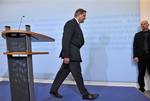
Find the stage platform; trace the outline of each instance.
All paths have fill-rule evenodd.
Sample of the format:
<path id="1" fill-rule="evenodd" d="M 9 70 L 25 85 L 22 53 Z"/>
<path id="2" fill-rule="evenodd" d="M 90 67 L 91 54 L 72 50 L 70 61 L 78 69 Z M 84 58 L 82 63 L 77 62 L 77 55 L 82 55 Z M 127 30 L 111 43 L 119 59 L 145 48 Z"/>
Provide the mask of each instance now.
<path id="1" fill-rule="evenodd" d="M 123 87 L 105 86 L 86 86 L 88 90 L 92 93 L 98 93 L 101 95 L 96 99 L 93 101 L 150 101 L 150 99 L 147 97 L 142 93 L 135 88 L 133 87 Z M 50 95 L 49 94 L 49 90 L 51 86 L 51 84 L 43 83 L 35 83 L 35 97 L 36 101 L 85 101 L 87 100 L 82 100 L 82 97 L 79 92 L 76 86 L 74 85 L 65 85 L 61 86 L 60 90 L 59 91 L 63 96 L 63 98 L 61 99 L 56 98 Z M 0 101 L 11 101 L 10 91 L 9 82 L 5 81 L 1 81 L 0 84 Z"/>

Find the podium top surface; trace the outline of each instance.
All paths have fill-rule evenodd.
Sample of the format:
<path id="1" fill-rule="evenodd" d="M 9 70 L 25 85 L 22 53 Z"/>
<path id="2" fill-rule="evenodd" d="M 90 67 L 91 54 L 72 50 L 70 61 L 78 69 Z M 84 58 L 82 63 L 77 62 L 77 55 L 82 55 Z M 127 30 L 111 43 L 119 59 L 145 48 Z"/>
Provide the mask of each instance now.
<path id="1" fill-rule="evenodd" d="M 14 33 L 15 34 L 26 34 L 31 36 L 32 43 L 33 42 L 52 42 L 56 40 L 48 36 L 38 33 L 29 31 L 19 30 L 9 30 L 7 31 L 3 31 L 2 33 L 2 37 L 5 38 L 6 38 L 6 35 L 10 35 Z"/>

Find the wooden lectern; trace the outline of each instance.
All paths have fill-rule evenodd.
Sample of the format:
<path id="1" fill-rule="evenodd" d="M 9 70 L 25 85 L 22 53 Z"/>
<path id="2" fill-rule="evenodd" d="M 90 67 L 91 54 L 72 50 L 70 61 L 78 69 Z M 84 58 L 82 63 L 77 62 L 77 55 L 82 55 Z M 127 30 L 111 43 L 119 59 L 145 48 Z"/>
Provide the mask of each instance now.
<path id="1" fill-rule="evenodd" d="M 7 48 L 7 52 L 4 52 L 4 54 L 6 54 L 8 59 L 9 75 L 10 85 L 11 91 L 11 95 L 12 101 L 35 101 L 34 96 L 34 85 L 33 76 L 32 59 L 32 55 L 37 54 L 48 54 L 48 52 L 32 52 L 31 43 L 32 42 L 53 42 L 54 40 L 54 39 L 44 35 L 30 31 L 30 25 L 26 25 L 26 30 L 12 30 L 11 31 L 10 26 L 5 26 L 5 31 L 2 32 L 2 37 L 6 39 Z"/>

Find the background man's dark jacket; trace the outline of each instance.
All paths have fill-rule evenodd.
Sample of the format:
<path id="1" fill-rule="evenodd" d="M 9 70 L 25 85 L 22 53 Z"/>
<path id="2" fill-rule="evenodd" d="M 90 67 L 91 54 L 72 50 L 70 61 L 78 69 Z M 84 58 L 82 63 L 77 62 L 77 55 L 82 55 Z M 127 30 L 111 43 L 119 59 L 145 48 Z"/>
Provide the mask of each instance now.
<path id="1" fill-rule="evenodd" d="M 133 49 L 133 57 L 139 57 L 137 58 L 141 59 L 144 53 L 144 38 L 145 40 L 144 32 L 142 31 L 137 33 L 136 33 L 134 38 Z M 150 53 L 150 30 L 147 32 L 149 33 L 148 40 L 148 50 Z"/>

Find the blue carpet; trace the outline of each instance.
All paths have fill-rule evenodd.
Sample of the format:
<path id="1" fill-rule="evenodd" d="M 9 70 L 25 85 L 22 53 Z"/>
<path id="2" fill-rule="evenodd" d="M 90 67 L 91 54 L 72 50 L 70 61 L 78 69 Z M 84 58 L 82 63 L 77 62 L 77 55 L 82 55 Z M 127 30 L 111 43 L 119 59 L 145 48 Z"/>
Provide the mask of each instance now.
<path id="1" fill-rule="evenodd" d="M 130 87 L 119 87 L 97 86 L 86 86 L 87 89 L 92 93 L 99 93 L 100 95 L 95 101 L 150 101 L 150 99 L 143 95 L 143 93 L 139 92 L 136 88 Z M 35 100 L 38 101 L 83 101 L 81 96 L 76 86 L 72 85 L 65 85 L 61 86 L 59 91 L 63 96 L 63 98 L 62 99 L 58 99 L 50 95 L 49 96 L 49 91 L 51 84 L 46 84 L 36 83 L 35 86 Z M 0 82 L 0 101 L 11 101 L 10 91 L 9 82 L 3 81 L 4 82 Z"/>

